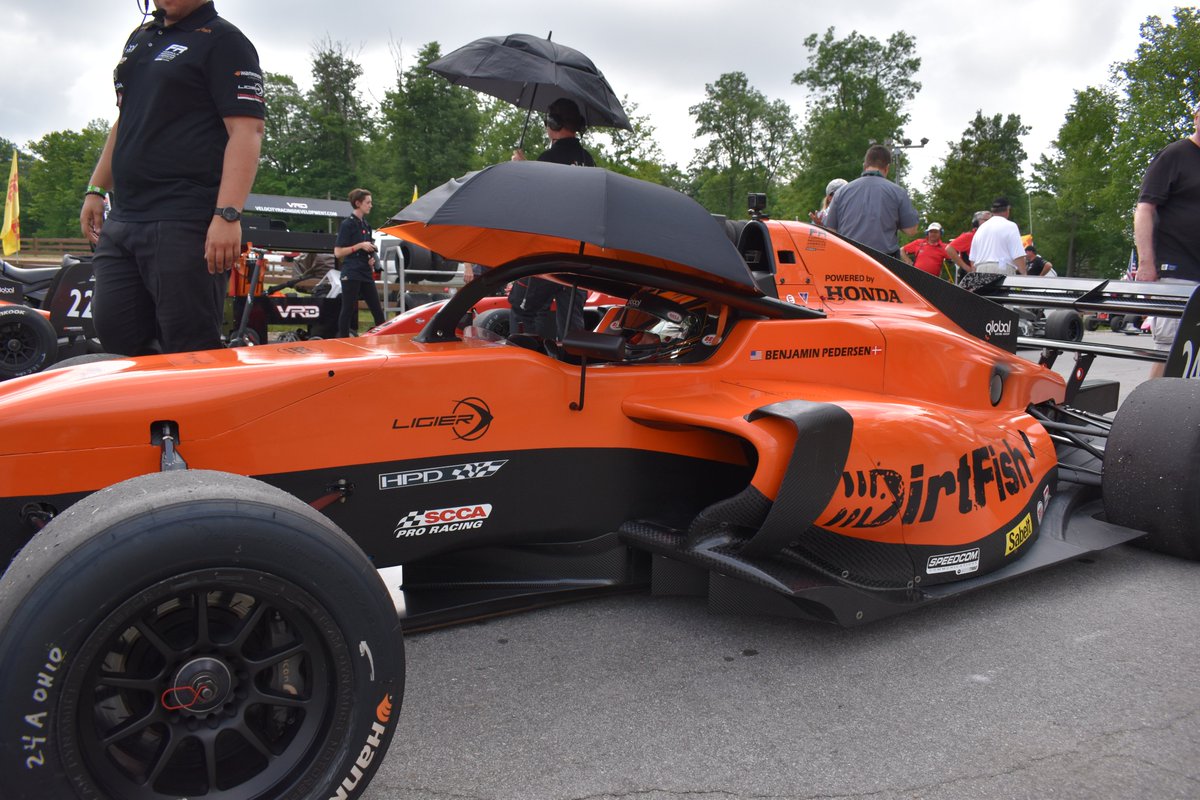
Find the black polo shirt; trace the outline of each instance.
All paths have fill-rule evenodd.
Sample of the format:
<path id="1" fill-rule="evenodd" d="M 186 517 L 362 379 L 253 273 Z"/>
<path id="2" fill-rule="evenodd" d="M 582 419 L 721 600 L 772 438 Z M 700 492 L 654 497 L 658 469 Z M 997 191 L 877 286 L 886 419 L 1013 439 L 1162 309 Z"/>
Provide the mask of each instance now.
<path id="1" fill-rule="evenodd" d="M 264 118 L 263 79 L 255 47 L 237 28 L 220 17 L 210 1 L 176 24 L 164 27 L 161 12 L 131 35 L 113 73 L 119 116 L 113 159 L 114 199 L 112 218 L 130 222 L 210 218 L 216 201 L 228 135 L 222 118 L 237 116 Z"/>
<path id="2" fill-rule="evenodd" d="M 1200 148 L 1190 138 L 1179 140 L 1167 146 L 1154 157 L 1144 175 L 1138 202 L 1156 205 L 1157 220 L 1153 230 L 1153 243 L 1160 277 L 1200 281 L 1200 227 L 1196 223 L 1200 216 Z"/>
<path id="3" fill-rule="evenodd" d="M 577 138 L 572 137 L 554 140 L 550 148 L 538 156 L 538 161 L 556 163 L 568 165 L 595 166 L 594 160 L 590 153 L 583 147 Z"/>

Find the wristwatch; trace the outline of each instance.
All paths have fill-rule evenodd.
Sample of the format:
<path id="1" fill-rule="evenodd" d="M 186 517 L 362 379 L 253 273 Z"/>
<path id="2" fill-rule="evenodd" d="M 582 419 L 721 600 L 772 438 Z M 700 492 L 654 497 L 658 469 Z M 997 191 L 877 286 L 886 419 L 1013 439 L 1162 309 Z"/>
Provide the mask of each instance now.
<path id="1" fill-rule="evenodd" d="M 242 215 L 240 210 L 231 206 L 214 208 L 214 214 L 229 222 L 234 222 L 240 220 Z"/>

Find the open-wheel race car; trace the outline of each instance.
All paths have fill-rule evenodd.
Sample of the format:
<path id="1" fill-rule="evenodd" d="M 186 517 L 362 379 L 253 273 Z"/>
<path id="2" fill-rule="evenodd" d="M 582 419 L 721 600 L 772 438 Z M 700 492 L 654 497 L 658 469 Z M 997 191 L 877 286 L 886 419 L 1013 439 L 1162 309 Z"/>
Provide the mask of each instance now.
<path id="1" fill-rule="evenodd" d="M 324 798 L 361 796 L 393 736 L 405 686 L 402 632 L 631 587 L 707 596 L 714 607 L 855 626 L 1134 539 L 1190 559 L 1200 555 L 1200 382 L 1166 378 L 1141 385 L 1113 417 L 1088 409 L 1093 388 L 1016 354 L 1015 312 L 806 224 L 758 218 L 736 226 L 736 241 L 696 203 L 672 191 L 596 169 L 525 162 L 493 166 L 410 205 L 392 233 L 450 257 L 494 267 L 439 308 L 421 332 L 101 361 L 15 379 L 0 386 L 0 558 L 0 719 L 0 765 L 4 798 Z M 458 326 L 477 300 L 531 275 L 618 297 L 596 326 L 551 340 Z M 1164 289 L 1151 309 L 1197 327 L 1186 289 Z M 1037 302 L 1103 306 L 1105 289 L 1094 282 Z M 1195 340 L 1182 336 L 1168 370 L 1187 371 Z M 402 584 L 388 588 L 377 570 L 402 564 Z M 297 420 L 322 420 L 301 436 L 283 435 Z M 1061 341 L 1046 352 L 1088 345 Z"/>

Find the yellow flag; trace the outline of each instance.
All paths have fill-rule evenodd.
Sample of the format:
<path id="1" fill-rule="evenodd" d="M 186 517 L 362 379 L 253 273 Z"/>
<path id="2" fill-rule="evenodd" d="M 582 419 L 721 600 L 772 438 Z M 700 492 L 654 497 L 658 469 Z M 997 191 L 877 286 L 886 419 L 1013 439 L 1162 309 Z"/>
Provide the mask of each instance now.
<path id="1" fill-rule="evenodd" d="M 20 248 L 18 173 L 17 152 L 14 148 L 12 163 L 8 183 L 3 219 L 3 225 L 0 231 L 0 239 L 3 245 L 3 254 L 7 256 L 18 252 Z"/>
<path id="2" fill-rule="evenodd" d="M 412 201 L 410 202 L 415 202 L 418 198 L 418 189 L 416 184 L 414 184 L 414 188 L 413 192 Z"/>

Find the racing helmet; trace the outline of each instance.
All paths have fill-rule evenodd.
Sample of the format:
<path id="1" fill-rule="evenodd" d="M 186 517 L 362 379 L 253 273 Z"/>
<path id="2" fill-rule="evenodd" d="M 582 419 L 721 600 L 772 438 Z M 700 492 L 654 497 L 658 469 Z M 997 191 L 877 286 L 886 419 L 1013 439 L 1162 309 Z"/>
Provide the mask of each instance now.
<path id="1" fill-rule="evenodd" d="M 707 319 L 707 303 L 688 298 L 692 304 L 686 304 L 651 290 L 641 289 L 631 296 L 612 324 L 612 329 L 620 332 L 626 341 L 626 357 L 628 361 L 662 360 L 676 357 L 689 350 L 702 340 Z"/>

